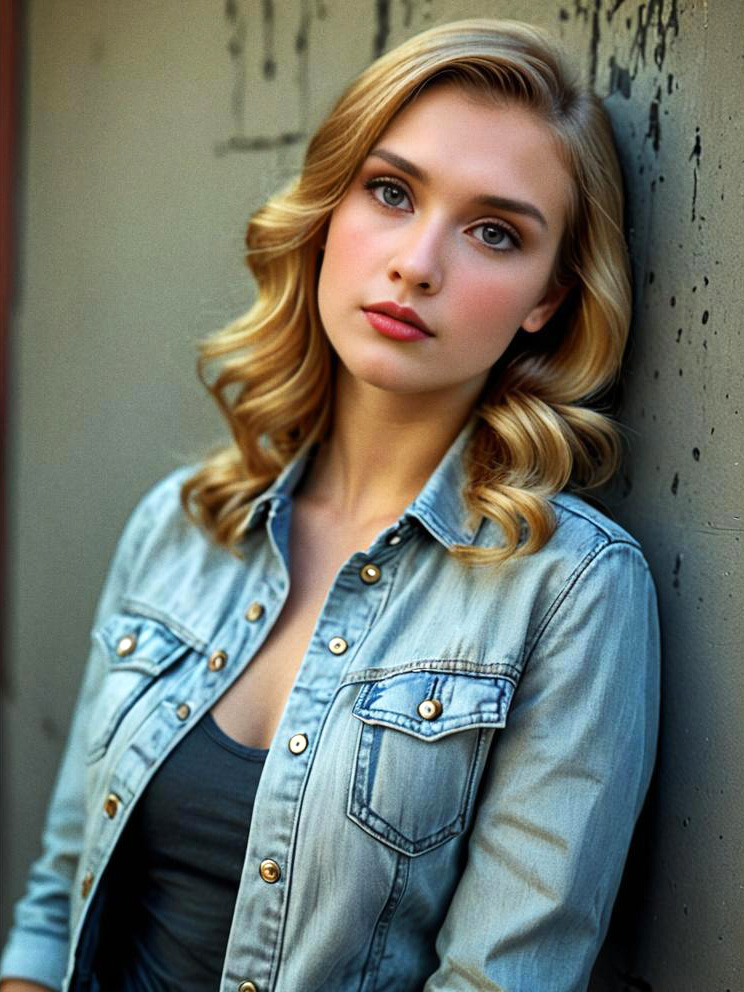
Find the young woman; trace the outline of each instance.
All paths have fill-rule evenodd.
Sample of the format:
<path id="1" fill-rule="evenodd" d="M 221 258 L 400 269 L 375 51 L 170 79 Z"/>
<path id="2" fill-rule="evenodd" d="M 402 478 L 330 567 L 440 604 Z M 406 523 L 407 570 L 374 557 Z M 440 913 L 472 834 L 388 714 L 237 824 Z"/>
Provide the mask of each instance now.
<path id="1" fill-rule="evenodd" d="M 542 33 L 523 25 L 482 20 L 448 24 L 420 34 L 376 62 L 353 83 L 311 140 L 301 177 L 251 218 L 246 245 L 259 296 L 248 315 L 204 345 L 201 368 L 221 362 L 210 388 L 235 436 L 228 448 L 164 479 L 138 505 L 119 543 L 95 618 L 93 645 L 39 860 L 5 951 L 2 990 L 39 989 L 394 992 L 507 989 L 511 992 L 573 992 L 584 989 L 601 943 L 653 762 L 658 706 L 658 633 L 653 585 L 636 540 L 568 489 L 587 488 L 610 476 L 618 460 L 615 430 L 593 404 L 618 373 L 631 311 L 620 177 L 609 125 L 601 106 Z"/>

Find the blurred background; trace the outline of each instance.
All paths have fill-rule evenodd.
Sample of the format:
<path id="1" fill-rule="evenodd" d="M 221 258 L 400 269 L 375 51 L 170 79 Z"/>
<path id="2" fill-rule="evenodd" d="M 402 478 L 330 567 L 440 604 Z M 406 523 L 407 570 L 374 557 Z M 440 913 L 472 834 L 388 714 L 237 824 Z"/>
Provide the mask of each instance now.
<path id="1" fill-rule="evenodd" d="M 429 25 L 467 16 L 515 17 L 543 25 L 561 37 L 605 100 L 617 134 L 627 181 L 629 232 L 636 285 L 636 316 L 620 416 L 629 442 L 629 463 L 608 498 L 619 521 L 641 540 L 657 581 L 664 634 L 664 707 L 658 770 L 634 842 L 607 944 L 594 973 L 593 992 L 740 992 L 744 987 L 744 806 L 741 765 L 744 749 L 743 578 L 741 543 L 744 352 L 742 348 L 744 5 L 738 0 L 267 0 L 189 1 L 3 0 L 2 72 L 3 366 L 3 578 L 1 942 L 31 860 L 38 852 L 42 820 L 87 652 L 93 610 L 116 538 L 137 500 L 162 475 L 226 436 L 220 418 L 195 376 L 196 341 L 248 308 L 253 292 L 243 261 L 243 234 L 249 213 L 299 169 L 307 138 L 345 84 L 377 55 Z"/>

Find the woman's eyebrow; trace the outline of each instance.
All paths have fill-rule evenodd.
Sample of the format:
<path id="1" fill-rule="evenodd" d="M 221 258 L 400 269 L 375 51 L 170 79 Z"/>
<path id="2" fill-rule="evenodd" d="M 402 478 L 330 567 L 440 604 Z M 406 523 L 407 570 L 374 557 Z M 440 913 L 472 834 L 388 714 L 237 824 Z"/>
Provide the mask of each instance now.
<path id="1" fill-rule="evenodd" d="M 429 180 L 428 173 L 418 167 L 405 158 L 383 148 L 377 148 L 374 149 L 369 153 L 370 157 L 377 157 L 384 160 L 420 181 L 426 184 Z"/>
<path id="2" fill-rule="evenodd" d="M 473 202 L 482 206 L 487 206 L 532 217 L 538 221 L 543 227 L 547 228 L 547 222 L 541 211 L 531 203 L 506 197 L 497 196 L 489 194 L 482 194 L 474 197 Z M 429 176 L 427 172 L 403 157 L 386 149 L 379 147 L 374 149 L 369 153 L 369 157 L 378 157 L 425 184 L 429 183 Z"/>

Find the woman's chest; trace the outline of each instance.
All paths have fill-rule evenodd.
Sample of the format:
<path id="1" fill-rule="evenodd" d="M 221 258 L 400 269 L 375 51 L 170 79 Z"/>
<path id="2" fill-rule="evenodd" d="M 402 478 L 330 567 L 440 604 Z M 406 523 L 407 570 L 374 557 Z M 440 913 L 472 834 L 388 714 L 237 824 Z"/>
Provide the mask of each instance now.
<path id="1" fill-rule="evenodd" d="M 339 570 L 354 553 L 371 541 L 364 529 L 350 525 L 335 528 L 327 517 L 312 514 L 297 507 L 293 518 L 290 551 L 290 584 L 287 596 L 280 613 L 262 645 L 241 675 L 216 703 L 212 711 L 217 722 L 227 734 L 247 746 L 265 748 L 270 747 L 295 680 Z M 347 650 L 348 643 L 342 635 L 328 638 L 327 651 L 336 658 Z M 248 606 L 248 616 L 258 611 L 259 604 Z"/>

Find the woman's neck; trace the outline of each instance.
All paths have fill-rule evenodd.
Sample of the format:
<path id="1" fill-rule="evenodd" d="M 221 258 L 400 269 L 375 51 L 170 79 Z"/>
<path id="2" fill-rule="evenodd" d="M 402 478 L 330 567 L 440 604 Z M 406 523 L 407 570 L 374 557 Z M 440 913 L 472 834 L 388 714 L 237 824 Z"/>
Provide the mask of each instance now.
<path id="1" fill-rule="evenodd" d="M 333 515 L 338 520 L 364 527 L 396 519 L 418 494 L 469 417 L 475 400 L 472 395 L 454 399 L 452 394 L 395 394 L 361 382 L 341 370 L 336 378 L 331 436 L 319 448 L 302 483 L 301 499 L 317 509 Z"/>

